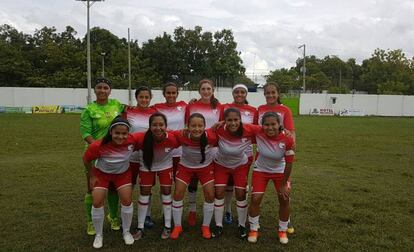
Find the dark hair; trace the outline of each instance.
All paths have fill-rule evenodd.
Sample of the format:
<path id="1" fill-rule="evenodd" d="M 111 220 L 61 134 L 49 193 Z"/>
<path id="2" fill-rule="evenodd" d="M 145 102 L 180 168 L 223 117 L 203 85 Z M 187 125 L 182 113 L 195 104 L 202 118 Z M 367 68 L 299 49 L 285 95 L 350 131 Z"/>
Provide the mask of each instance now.
<path id="1" fill-rule="evenodd" d="M 216 109 L 219 102 L 217 98 L 215 98 L 214 94 L 214 92 L 210 98 L 210 104 L 212 109 Z M 199 81 L 199 91 L 201 87 L 204 83 L 206 83 L 210 84 L 213 89 L 214 89 L 214 82 L 212 80 L 208 79 L 203 79 Z"/>
<path id="2" fill-rule="evenodd" d="M 204 131 L 200 138 L 200 151 L 202 159 L 201 159 L 200 163 L 204 163 L 206 157 L 205 156 L 205 149 L 208 143 L 207 136 L 206 137 L 206 132 Z M 188 120 L 188 127 L 192 118 L 201 118 L 203 121 L 205 127 L 206 123 L 205 119 L 203 115 L 199 113 L 195 113 L 191 115 Z"/>
<path id="3" fill-rule="evenodd" d="M 114 118 L 109 127 L 107 133 L 102 140 L 101 145 L 104 145 L 112 141 L 112 137 L 111 132 L 112 128 L 117 125 L 123 125 L 127 127 L 129 131 L 130 127 L 130 124 L 127 119 L 122 118 L 121 116 L 118 116 Z"/>
<path id="4" fill-rule="evenodd" d="M 224 118 L 225 120 L 227 116 L 228 118 L 229 113 L 233 113 L 232 112 L 237 114 L 240 120 L 240 124 L 239 127 L 236 132 L 236 135 L 240 137 L 243 135 L 243 126 L 241 118 L 241 114 L 239 110 L 239 109 L 232 107 L 228 108 L 224 111 Z"/>
<path id="5" fill-rule="evenodd" d="M 97 78 L 95 81 L 95 86 L 101 83 L 105 83 L 106 84 L 111 88 L 112 88 L 111 86 L 112 84 L 110 80 L 106 78 L 102 77 L 101 78 Z"/>
<path id="6" fill-rule="evenodd" d="M 172 86 L 176 88 L 178 94 L 178 85 L 176 83 L 172 82 L 166 82 L 168 83 L 164 84 L 163 89 L 163 95 L 165 95 L 166 89 L 167 87 Z"/>
<path id="7" fill-rule="evenodd" d="M 263 87 L 263 88 L 265 92 L 266 88 L 270 86 L 274 86 L 276 89 L 278 93 L 277 103 L 280 104 L 281 104 L 280 95 L 281 97 L 281 90 L 278 84 L 274 82 L 270 82 L 266 83 Z"/>
<path id="8" fill-rule="evenodd" d="M 244 104 L 249 104 L 248 100 L 247 102 L 247 97 L 244 102 Z M 246 91 L 246 95 L 248 92 L 248 90 L 247 92 L 243 87 L 242 89 Z M 233 90 L 232 93 L 233 94 L 235 90 Z M 244 84 L 243 83 L 243 85 L 244 85 Z"/>
<path id="9" fill-rule="evenodd" d="M 137 96 L 138 96 L 140 92 L 144 91 L 148 91 L 150 95 L 151 99 L 152 97 L 152 93 L 150 88 L 146 86 L 140 86 L 140 87 L 136 89 L 135 94 L 135 98 L 137 98 Z"/>
<path id="10" fill-rule="evenodd" d="M 281 119 L 279 115 L 275 112 L 270 112 L 272 111 L 264 113 L 261 119 L 261 125 L 263 125 L 266 118 L 267 119 L 268 117 L 272 117 L 276 118 L 277 121 L 279 125 L 279 132 L 283 131 L 284 129 L 284 128 L 281 124 Z"/>
<path id="11" fill-rule="evenodd" d="M 153 142 L 154 144 L 153 134 L 150 128 L 153 121 L 155 117 L 162 117 L 165 123 L 165 126 L 167 126 L 167 120 L 165 115 L 161 113 L 157 112 L 156 112 L 149 117 L 149 127 L 145 134 L 143 142 L 143 159 L 144 163 L 148 170 L 151 170 L 152 165 L 154 156 L 154 151 Z"/>

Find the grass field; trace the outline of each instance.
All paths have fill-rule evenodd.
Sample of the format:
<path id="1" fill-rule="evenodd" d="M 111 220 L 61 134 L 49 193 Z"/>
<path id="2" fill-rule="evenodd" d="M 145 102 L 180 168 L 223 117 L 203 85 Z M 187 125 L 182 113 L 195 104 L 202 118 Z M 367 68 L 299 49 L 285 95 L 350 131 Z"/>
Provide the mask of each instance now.
<path id="1" fill-rule="evenodd" d="M 224 236 L 217 240 L 202 240 L 198 227 L 188 230 L 184 220 L 185 235 L 177 241 L 162 241 L 159 237 L 161 230 L 160 203 L 156 201 L 153 214 L 158 227 L 146 232 L 147 237 L 130 247 L 124 246 L 120 233 L 111 232 L 107 223 L 104 232 L 104 250 L 119 251 L 143 249 L 154 251 L 178 250 L 187 251 L 244 251 L 248 250 L 273 251 L 277 250 L 288 251 L 322 251 L 341 250 L 345 251 L 368 250 L 374 251 L 393 250 L 401 251 L 414 250 L 414 118 L 387 118 L 373 117 L 361 118 L 295 117 L 297 132 L 297 157 L 293 173 L 292 219 L 297 233 L 292 235 L 287 246 L 278 244 L 276 229 L 277 221 L 277 204 L 272 186 L 268 187 L 261 215 L 261 236 L 255 246 L 236 238 L 236 226 L 226 226 Z M 91 250 L 93 238 L 85 235 L 85 218 L 83 204 L 85 185 L 81 157 L 83 145 L 79 135 L 79 115 L 45 115 L 1 114 L 0 119 L 0 209 L 0 251 L 83 251 Z M 200 193 L 198 208 L 198 225 L 201 221 L 202 199 Z"/>

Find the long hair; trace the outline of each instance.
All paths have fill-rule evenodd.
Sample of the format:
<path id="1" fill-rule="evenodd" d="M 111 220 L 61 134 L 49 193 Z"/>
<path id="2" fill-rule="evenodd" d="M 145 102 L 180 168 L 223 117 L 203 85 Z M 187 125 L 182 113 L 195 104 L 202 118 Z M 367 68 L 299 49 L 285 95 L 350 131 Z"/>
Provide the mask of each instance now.
<path id="1" fill-rule="evenodd" d="M 201 159 L 200 163 L 204 163 L 205 159 L 206 159 L 205 152 L 206 147 L 208 143 L 207 136 L 206 137 L 206 132 L 204 131 L 201 136 L 200 139 L 200 147 Z M 205 119 L 203 115 L 199 113 L 195 113 L 191 115 L 188 120 L 188 127 L 192 118 L 201 118 L 205 127 L 206 123 Z"/>
<path id="2" fill-rule="evenodd" d="M 276 118 L 277 121 L 279 125 L 279 132 L 281 132 L 285 129 L 284 128 L 281 124 L 281 120 L 279 115 L 275 112 L 272 112 L 271 111 L 264 113 L 264 115 L 262 117 L 261 121 L 261 125 L 263 125 L 266 118 L 267 119 L 268 117 L 272 117 Z"/>
<path id="3" fill-rule="evenodd" d="M 232 112 L 237 114 L 240 120 L 240 124 L 239 127 L 236 132 L 236 135 L 240 137 L 243 135 L 243 126 L 241 118 L 241 114 L 239 110 L 237 108 L 231 107 L 227 109 L 224 112 L 224 119 L 226 119 L 228 117 L 229 113 L 233 113 Z"/>
<path id="4" fill-rule="evenodd" d="M 178 95 L 178 85 L 174 82 L 166 82 L 168 83 L 164 84 L 163 89 L 163 95 L 165 95 L 166 89 L 167 87 L 172 86 L 176 88 L 177 92 Z"/>
<path id="5" fill-rule="evenodd" d="M 107 144 L 112 141 L 112 137 L 111 132 L 112 128 L 116 126 L 117 125 L 123 125 L 127 127 L 129 131 L 130 127 L 130 123 L 125 119 L 120 116 L 118 116 L 114 118 L 110 125 L 107 133 L 102 140 L 101 145 L 103 145 Z"/>
<path id="6" fill-rule="evenodd" d="M 151 130 L 151 125 L 155 117 L 159 117 L 163 118 L 166 128 L 167 126 L 167 120 L 165 115 L 161 113 L 157 112 L 153 114 L 152 114 L 149 119 L 149 127 L 145 134 L 143 142 L 143 161 L 148 170 L 151 170 L 152 165 L 154 157 L 154 146 L 153 148 L 154 141 L 153 134 Z"/>
<path id="7" fill-rule="evenodd" d="M 274 86 L 276 89 L 278 93 L 277 103 L 280 104 L 281 104 L 280 95 L 281 97 L 281 90 L 279 86 L 276 82 L 270 82 L 266 83 L 263 87 L 264 91 L 266 91 L 266 88 L 270 86 Z"/>
<path id="8" fill-rule="evenodd" d="M 150 88 L 146 86 L 140 86 L 140 87 L 136 89 L 135 94 L 135 98 L 137 98 L 137 96 L 138 96 L 140 92 L 144 91 L 148 91 L 150 95 L 151 99 L 152 97 L 152 93 Z"/>
<path id="9" fill-rule="evenodd" d="M 215 99 L 214 92 L 210 98 L 210 104 L 212 109 L 216 109 L 219 102 L 217 98 L 216 97 Z M 199 81 L 199 90 L 200 90 L 202 85 L 205 83 L 207 83 L 211 85 L 212 89 L 214 89 L 214 82 L 212 80 L 208 79 L 203 79 Z"/>

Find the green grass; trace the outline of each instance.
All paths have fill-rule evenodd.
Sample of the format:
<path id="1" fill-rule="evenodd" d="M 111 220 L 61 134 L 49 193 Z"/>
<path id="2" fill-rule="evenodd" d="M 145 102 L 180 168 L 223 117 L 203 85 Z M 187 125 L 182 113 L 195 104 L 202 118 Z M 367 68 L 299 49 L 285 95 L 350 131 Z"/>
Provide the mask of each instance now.
<path id="1" fill-rule="evenodd" d="M 291 251 L 369 250 L 373 251 L 392 250 L 406 251 L 414 249 L 414 147 L 414 118 L 391 118 L 371 117 L 365 118 L 311 117 L 295 117 L 297 132 L 297 157 L 293 173 L 292 217 L 296 230 L 287 246 L 278 245 L 276 234 L 277 206 L 273 186 L 269 184 L 261 215 L 261 235 L 257 244 L 253 245 L 236 238 L 236 226 L 226 227 L 224 236 L 219 240 L 202 240 L 198 227 L 189 230 L 184 221 L 185 234 L 177 241 L 162 241 L 159 237 L 161 230 L 160 204 L 156 199 L 153 214 L 158 227 L 146 232 L 146 237 L 129 248 L 124 245 L 120 233 L 109 232 L 109 225 L 105 225 L 104 250 L 119 251 L 143 249 L 163 251 L 168 250 L 201 251 L 229 250 L 234 251 L 255 250 L 272 251 L 276 250 Z M 91 250 L 93 238 L 85 235 L 85 218 L 83 204 L 85 182 L 81 160 L 83 145 L 79 135 L 79 115 L 45 115 L 1 114 L 0 119 L 1 146 L 0 151 L 0 224 L 0 251 L 80 251 Z M 198 225 L 201 221 L 202 197 L 200 193 L 198 208 Z M 136 226 L 136 216 L 132 225 Z"/>
<path id="2" fill-rule="evenodd" d="M 286 97 L 281 99 L 282 103 L 283 104 L 287 106 L 291 109 L 293 115 L 299 115 L 299 101 L 300 101 L 299 97 Z"/>

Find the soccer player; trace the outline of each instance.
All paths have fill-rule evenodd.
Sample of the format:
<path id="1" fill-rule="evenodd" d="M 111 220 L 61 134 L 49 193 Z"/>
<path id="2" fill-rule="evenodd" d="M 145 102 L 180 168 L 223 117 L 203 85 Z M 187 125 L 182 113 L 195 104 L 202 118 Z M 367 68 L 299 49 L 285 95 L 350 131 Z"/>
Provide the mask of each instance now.
<path id="1" fill-rule="evenodd" d="M 150 104 L 152 97 L 152 93 L 150 89 L 145 86 L 140 86 L 135 92 L 135 97 L 137 101 L 137 106 L 133 107 L 127 107 L 125 112 L 125 116 L 131 124 L 131 133 L 140 132 L 146 132 L 148 128 L 149 117 L 156 112 L 157 112 L 155 108 L 150 106 Z M 132 182 L 134 184 L 136 184 L 137 178 L 139 172 L 139 168 L 140 160 L 142 160 L 142 150 L 134 152 L 131 158 Z M 148 209 L 145 220 L 145 228 L 151 228 L 155 225 L 151 217 L 151 196 L 150 198 Z"/>
<path id="2" fill-rule="evenodd" d="M 219 127 L 216 131 L 218 142 L 218 151 L 214 160 L 215 164 L 215 208 L 214 212 L 216 227 L 213 233 L 214 237 L 220 237 L 223 231 L 223 224 L 222 224 L 224 209 L 224 200 L 225 188 L 230 176 L 234 180 L 235 192 L 237 202 L 238 224 L 239 234 L 242 239 L 246 238 L 247 234 L 246 226 L 247 210 L 246 190 L 248 173 L 249 169 L 248 158 L 246 154 L 246 149 L 251 145 L 254 135 L 253 126 L 260 127 L 255 125 L 247 124 L 242 124 L 240 111 L 236 108 L 229 108 L 224 111 L 224 126 Z"/>
<path id="3" fill-rule="evenodd" d="M 218 100 L 214 96 L 214 81 L 207 79 L 203 79 L 199 81 L 199 89 L 200 99 L 188 105 L 186 109 L 186 120 L 187 124 L 190 116 L 194 113 L 199 113 L 203 115 L 205 119 L 206 123 L 206 128 L 211 128 L 214 124 L 218 122 L 220 118 L 221 105 Z M 193 179 L 188 187 L 189 197 L 189 209 L 188 222 L 190 226 L 194 226 L 196 223 L 196 195 L 198 183 L 198 179 Z M 213 156 L 217 150 L 217 148 L 213 148 Z"/>
<path id="4" fill-rule="evenodd" d="M 217 145 L 217 141 L 216 134 L 211 130 L 205 130 L 205 118 L 199 113 L 195 113 L 190 116 L 186 131 L 179 131 L 175 133 L 178 141 L 182 146 L 182 157 L 179 163 L 176 178 L 174 197 L 172 205 L 172 209 L 174 224 L 174 228 L 171 234 L 171 239 L 177 239 L 182 232 L 182 227 L 181 223 L 183 210 L 183 200 L 186 189 L 190 182 L 192 177 L 196 177 L 201 183 L 203 187 L 205 201 L 203 208 L 203 223 L 201 229 L 203 238 L 211 239 L 210 224 L 214 209 L 214 169 L 212 151 L 212 147 Z"/>
<path id="5" fill-rule="evenodd" d="M 171 194 L 173 162 L 172 164 L 173 149 L 179 147 L 176 137 L 171 132 L 167 132 L 167 120 L 164 114 L 156 112 L 149 119 L 149 128 L 145 134 L 143 145 L 143 158 L 140 164 L 139 180 L 140 186 L 140 192 L 138 202 L 138 230 L 134 235 L 134 239 L 138 240 L 142 238 L 144 233 L 143 230 L 146 215 L 152 188 L 155 183 L 156 176 L 159 177 L 162 202 L 162 208 L 164 216 L 164 227 L 161 236 L 162 239 L 167 239 L 170 237 L 171 225 L 171 209 L 172 199 Z"/>
<path id="6" fill-rule="evenodd" d="M 274 112 L 266 112 L 261 118 L 262 129 L 256 132 L 256 141 L 259 154 L 255 163 L 256 165 L 253 172 L 252 179 L 252 188 L 251 200 L 249 210 L 249 215 L 250 231 L 248 237 L 248 241 L 252 243 L 257 242 L 259 226 L 260 205 L 262 200 L 269 180 L 273 181 L 276 190 L 279 203 L 279 225 L 278 234 L 280 243 L 284 244 L 288 243 L 287 233 L 290 210 L 289 198 L 290 196 L 290 185 L 289 178 L 291 174 L 293 159 L 294 161 L 294 141 L 292 136 L 286 135 L 281 126 L 281 118 Z"/>
<path id="7" fill-rule="evenodd" d="M 80 121 L 80 129 L 82 138 L 86 143 L 85 149 L 91 144 L 97 140 L 102 139 L 107 134 L 110 124 L 113 119 L 124 111 L 124 105 L 115 99 L 109 99 L 111 92 L 111 81 L 104 78 L 100 78 L 96 80 L 94 90 L 96 97 L 96 101 L 88 105 L 82 113 Z M 111 224 L 111 230 L 120 230 L 118 218 L 119 198 L 113 187 L 108 192 L 108 202 L 109 214 L 107 217 Z M 89 173 L 85 170 L 87 182 L 87 193 L 85 194 L 84 201 L 87 217 L 87 234 L 92 236 L 96 234 L 92 221 L 91 213 L 92 205 L 92 198 Z"/>
<path id="8" fill-rule="evenodd" d="M 240 111 L 241 115 L 241 119 L 242 123 L 247 124 L 257 124 L 258 116 L 257 110 L 255 107 L 248 105 L 247 97 L 248 89 L 246 85 L 242 84 L 237 84 L 233 87 L 232 94 L 234 99 L 233 103 L 227 103 L 222 106 L 222 111 L 228 108 L 232 107 L 236 108 Z M 232 198 L 234 191 L 234 182 L 232 181 L 232 177 L 229 177 L 229 180 L 225 189 L 225 209 L 224 222 L 227 224 L 231 224 L 233 220 L 232 215 L 231 209 L 232 203 Z M 251 144 L 246 150 L 246 154 L 248 158 L 248 165 L 249 169 L 253 161 L 253 148 Z M 221 120 L 225 120 L 222 117 Z M 223 112 L 220 114 L 223 115 Z"/>
<path id="9" fill-rule="evenodd" d="M 262 120 L 261 119 L 265 112 L 274 112 L 278 114 L 281 118 L 281 124 L 288 135 L 292 135 L 294 141 L 296 141 L 296 137 L 293 119 L 291 110 L 286 106 L 281 103 L 280 96 L 281 94 L 279 84 L 272 82 L 270 82 L 264 85 L 264 95 L 266 99 L 266 104 L 258 107 L 258 114 L 259 114 L 258 118 L 259 124 Z M 294 228 L 289 217 L 289 224 L 288 233 L 293 234 L 294 232 Z M 289 180 L 290 182 L 290 177 Z"/>
<path id="10" fill-rule="evenodd" d="M 154 105 L 154 108 L 159 112 L 165 115 L 167 119 L 168 123 L 168 130 L 180 130 L 185 128 L 185 114 L 187 103 L 183 101 L 177 102 L 177 98 L 179 94 L 178 87 L 176 83 L 172 82 L 169 82 L 164 85 L 163 90 L 163 95 L 165 98 L 165 103 L 159 103 Z M 178 163 L 182 154 L 182 150 L 180 146 L 179 148 L 173 150 L 173 173 L 175 177 Z"/>
<path id="11" fill-rule="evenodd" d="M 93 188 L 92 194 L 93 198 L 93 205 L 91 210 L 93 225 L 95 229 L 96 233 L 93 245 L 94 248 L 101 248 L 103 244 L 104 201 L 110 183 L 115 186 L 121 200 L 121 214 L 123 233 L 123 238 L 126 245 L 132 245 L 134 240 L 130 232 L 130 228 L 133 214 L 131 173 L 129 166 L 129 159 L 133 152 L 142 141 L 136 136 L 129 134 L 130 125 L 127 120 L 117 116 L 112 122 L 106 135 L 102 140 L 96 141 L 90 144 L 83 158 L 84 164 L 87 169 L 90 180 L 90 187 Z"/>

